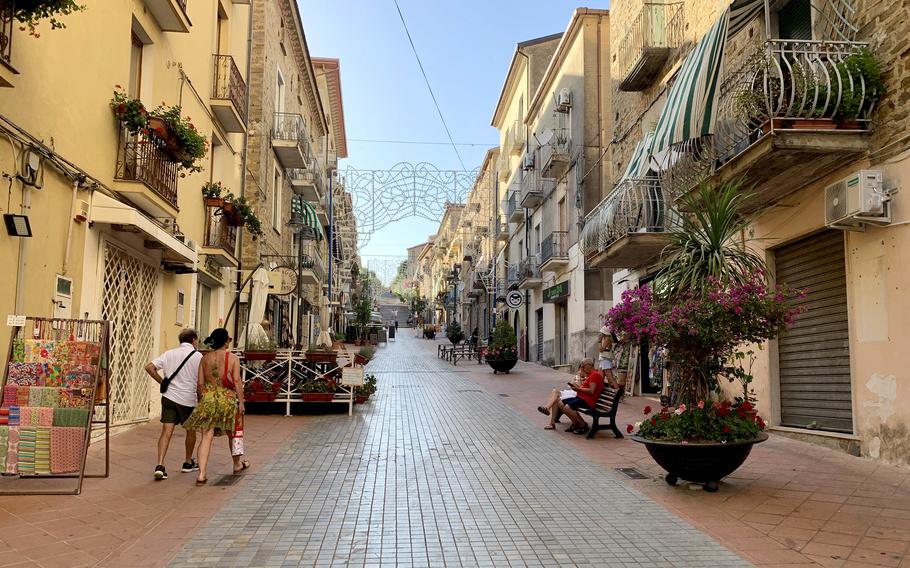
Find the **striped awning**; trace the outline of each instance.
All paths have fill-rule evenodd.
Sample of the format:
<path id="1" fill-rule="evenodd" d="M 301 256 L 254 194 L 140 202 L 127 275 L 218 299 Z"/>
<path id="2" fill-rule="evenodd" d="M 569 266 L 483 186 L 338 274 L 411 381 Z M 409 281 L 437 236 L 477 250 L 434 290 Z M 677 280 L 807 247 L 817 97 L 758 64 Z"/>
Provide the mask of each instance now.
<path id="1" fill-rule="evenodd" d="M 299 214 L 302 220 L 302 226 L 309 228 L 317 240 L 322 240 L 324 237 L 324 231 L 314 208 L 300 196 L 292 197 L 291 210 L 292 215 Z"/>
<path id="2" fill-rule="evenodd" d="M 636 146 L 619 183 L 622 183 L 625 179 L 645 177 L 651 169 L 649 157 L 649 153 L 653 140 L 653 134 L 648 133 L 640 140 Z"/>
<path id="3" fill-rule="evenodd" d="M 667 101 L 658 121 L 651 148 L 650 155 L 656 159 L 658 164 L 667 163 L 662 157 L 674 145 L 713 134 L 715 125 L 719 88 L 727 38 L 742 29 L 765 9 L 767 0 L 735 0 L 701 39 L 683 61 L 676 78 L 667 95 Z"/>

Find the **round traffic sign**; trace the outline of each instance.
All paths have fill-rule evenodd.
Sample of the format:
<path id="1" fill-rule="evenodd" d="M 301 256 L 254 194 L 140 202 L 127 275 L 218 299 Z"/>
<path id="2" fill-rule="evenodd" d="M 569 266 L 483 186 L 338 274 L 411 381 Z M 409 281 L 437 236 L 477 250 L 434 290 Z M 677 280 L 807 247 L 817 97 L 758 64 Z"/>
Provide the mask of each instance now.
<path id="1" fill-rule="evenodd" d="M 516 290 L 513 290 L 508 293 L 506 297 L 506 303 L 509 308 L 516 309 L 522 306 L 524 301 L 524 298 L 522 293 Z"/>

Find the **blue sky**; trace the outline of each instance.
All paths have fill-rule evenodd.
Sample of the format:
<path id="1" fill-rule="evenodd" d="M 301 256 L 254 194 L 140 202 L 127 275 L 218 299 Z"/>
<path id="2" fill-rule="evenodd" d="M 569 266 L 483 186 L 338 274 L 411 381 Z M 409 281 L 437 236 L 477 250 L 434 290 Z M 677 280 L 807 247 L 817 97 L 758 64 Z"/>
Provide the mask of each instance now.
<path id="1" fill-rule="evenodd" d="M 442 169 L 460 169 L 458 159 L 450 145 L 423 146 L 358 142 L 350 139 L 371 139 L 446 142 L 446 134 L 423 80 L 392 0 L 298 0 L 309 47 L 312 56 L 340 58 L 349 158 L 339 165 L 342 172 L 345 167 L 386 169 L 399 162 L 427 161 Z M 398 0 L 454 141 L 484 144 L 480 146 L 458 146 L 466 168 L 478 168 L 488 147 L 498 144 L 498 136 L 489 123 L 517 42 L 564 31 L 577 2 L 558 0 Z M 405 255 L 405 248 L 421 242 L 435 231 L 436 223 L 412 218 L 392 224 L 375 234 L 361 255 Z M 608 2 L 592 2 L 589 7 L 608 7 Z"/>

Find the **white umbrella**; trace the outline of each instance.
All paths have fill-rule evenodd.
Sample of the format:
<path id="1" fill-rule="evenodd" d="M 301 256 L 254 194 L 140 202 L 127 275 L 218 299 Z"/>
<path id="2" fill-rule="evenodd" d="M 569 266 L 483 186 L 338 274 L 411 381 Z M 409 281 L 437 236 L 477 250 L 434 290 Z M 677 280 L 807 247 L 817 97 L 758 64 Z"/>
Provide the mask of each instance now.
<path id="1" fill-rule="evenodd" d="M 253 274 L 251 280 L 252 290 L 250 296 L 250 306 L 246 331 L 242 336 L 240 343 L 246 348 L 250 345 L 256 346 L 266 344 L 270 339 L 260 323 L 264 318 L 270 283 L 268 272 L 265 268 L 259 267 Z"/>
<path id="2" fill-rule="evenodd" d="M 320 313 L 320 332 L 316 343 L 317 347 L 324 347 L 331 348 L 332 344 L 331 336 L 328 331 L 329 327 L 329 298 L 323 295 Z"/>

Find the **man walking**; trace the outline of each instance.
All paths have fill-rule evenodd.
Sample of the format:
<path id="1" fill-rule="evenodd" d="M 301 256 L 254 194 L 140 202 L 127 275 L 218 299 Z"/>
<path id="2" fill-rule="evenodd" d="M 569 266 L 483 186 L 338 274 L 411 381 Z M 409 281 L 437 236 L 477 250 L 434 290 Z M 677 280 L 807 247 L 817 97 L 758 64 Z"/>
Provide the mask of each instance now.
<path id="1" fill-rule="evenodd" d="M 153 474 L 156 480 L 162 480 L 168 477 L 164 463 L 169 444 L 176 425 L 182 424 L 188 419 L 197 403 L 197 390 L 198 370 L 202 355 L 197 350 L 199 341 L 197 331 L 185 328 L 178 336 L 180 346 L 167 351 L 145 366 L 146 372 L 161 385 L 161 417 L 162 429 L 158 443 L 157 465 Z M 196 441 L 196 431 L 186 431 L 185 458 L 181 472 L 191 472 L 199 469 L 193 454 Z M 163 371 L 164 377 L 160 376 L 159 371 Z"/>

